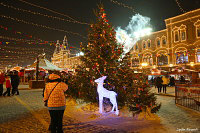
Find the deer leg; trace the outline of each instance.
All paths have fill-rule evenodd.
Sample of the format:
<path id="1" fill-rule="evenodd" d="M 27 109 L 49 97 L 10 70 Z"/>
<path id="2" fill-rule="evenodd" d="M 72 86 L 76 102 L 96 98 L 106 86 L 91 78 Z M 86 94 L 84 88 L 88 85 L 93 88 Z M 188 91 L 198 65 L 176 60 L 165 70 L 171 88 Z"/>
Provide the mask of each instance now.
<path id="1" fill-rule="evenodd" d="M 103 105 L 103 97 L 99 96 L 99 112 L 102 113 Z"/>

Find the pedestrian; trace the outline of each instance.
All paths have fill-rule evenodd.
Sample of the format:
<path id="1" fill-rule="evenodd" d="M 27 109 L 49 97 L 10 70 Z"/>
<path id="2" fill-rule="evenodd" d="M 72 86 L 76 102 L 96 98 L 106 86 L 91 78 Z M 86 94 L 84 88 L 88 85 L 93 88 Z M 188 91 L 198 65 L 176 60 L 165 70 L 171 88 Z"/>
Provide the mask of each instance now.
<path id="1" fill-rule="evenodd" d="M 63 82 L 61 82 L 61 79 L 59 75 L 55 74 L 50 74 L 49 77 L 49 82 L 46 84 L 44 94 L 44 101 L 48 100 L 47 103 L 47 105 L 51 119 L 51 124 L 50 122 L 49 130 L 53 133 L 59 132 L 57 133 L 63 133 L 62 124 L 63 117 L 64 111 L 66 107 L 66 101 L 64 92 L 68 89 L 68 85 Z"/>
<path id="2" fill-rule="evenodd" d="M 166 89 L 169 82 L 169 79 L 165 76 L 163 76 L 162 79 L 163 83 L 162 81 L 163 91 L 163 93 L 166 93 Z"/>
<path id="3" fill-rule="evenodd" d="M 161 77 L 158 76 L 156 79 L 156 86 L 158 89 L 158 93 L 160 93 L 162 89 L 162 82 L 163 82 Z"/>
<path id="4" fill-rule="evenodd" d="M 14 71 L 14 74 L 11 74 L 11 80 L 12 90 L 12 94 L 13 96 L 16 92 L 17 94 L 15 95 L 19 95 L 18 87 L 20 82 L 20 77 L 19 79 L 18 72 L 16 71 Z"/>
<path id="5" fill-rule="evenodd" d="M 6 85 L 7 91 L 3 93 L 3 96 L 6 96 L 7 93 L 7 96 L 10 96 L 11 84 L 11 80 L 10 76 L 6 75 L 5 79 L 6 81 Z"/>
<path id="6" fill-rule="evenodd" d="M 3 92 L 3 84 L 5 80 L 4 73 L 0 71 L 0 96 L 2 96 Z"/>
<path id="7" fill-rule="evenodd" d="M 185 83 L 185 79 L 184 76 L 181 76 L 180 79 L 180 83 L 183 84 Z"/>
<path id="8" fill-rule="evenodd" d="M 171 86 L 175 86 L 175 78 L 172 76 L 170 76 L 170 81 L 169 85 Z"/>

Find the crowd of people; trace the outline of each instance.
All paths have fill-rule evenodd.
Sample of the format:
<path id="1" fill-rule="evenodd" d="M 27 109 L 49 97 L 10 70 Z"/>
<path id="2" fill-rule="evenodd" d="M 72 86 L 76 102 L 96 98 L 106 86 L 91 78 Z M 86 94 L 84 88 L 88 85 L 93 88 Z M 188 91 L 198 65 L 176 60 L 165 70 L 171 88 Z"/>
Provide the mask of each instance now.
<path id="1" fill-rule="evenodd" d="M 18 88 L 20 81 L 20 77 L 19 79 L 18 72 L 16 71 L 11 71 L 7 73 L 6 74 L 2 72 L 0 72 L 0 96 L 11 96 L 17 94 L 15 95 L 19 95 L 19 92 Z M 4 92 L 3 86 L 4 82 L 6 82 L 6 89 L 7 89 L 4 93 L 3 90 Z"/>
<path id="2" fill-rule="evenodd" d="M 175 78 L 172 76 L 158 76 L 153 79 L 153 76 L 151 80 L 154 85 L 155 85 L 155 88 L 158 88 L 158 93 L 161 93 L 163 89 L 163 93 L 166 93 L 167 92 L 167 88 L 168 86 L 172 87 L 175 86 Z M 183 83 L 185 83 L 185 79 L 184 76 L 180 76 L 179 83 L 185 84 Z"/>

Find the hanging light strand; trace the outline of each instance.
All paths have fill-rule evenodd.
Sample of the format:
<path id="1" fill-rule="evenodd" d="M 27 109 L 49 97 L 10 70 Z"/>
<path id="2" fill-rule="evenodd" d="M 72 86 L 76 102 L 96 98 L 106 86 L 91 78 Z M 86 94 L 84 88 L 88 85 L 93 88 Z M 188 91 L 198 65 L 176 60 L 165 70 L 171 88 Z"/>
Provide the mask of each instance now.
<path id="1" fill-rule="evenodd" d="M 181 6 L 180 2 L 177 0 L 175 0 L 176 3 L 181 11 L 181 12 L 185 13 L 186 12 Z"/>
<path id="2" fill-rule="evenodd" d="M 109 0 L 113 3 L 116 4 L 125 8 L 127 8 L 131 10 L 132 12 L 137 13 L 134 9 L 133 7 L 127 5 L 114 0 Z"/>
<path id="3" fill-rule="evenodd" d="M 90 24 L 78 21 L 71 17 L 65 14 L 57 12 L 57 11 L 52 10 L 45 7 L 39 6 L 35 4 L 33 4 L 29 2 L 22 0 L 17 0 L 20 1 L 29 5 L 43 9 L 53 13 L 61 15 L 69 18 L 75 22 L 81 24 L 88 24 L 88 25 Z"/>
<path id="4" fill-rule="evenodd" d="M 19 11 L 30 13 L 36 15 L 38 15 L 46 17 L 53 19 L 57 19 L 57 20 L 69 22 L 73 23 L 82 24 L 89 25 L 88 23 L 81 23 L 79 22 L 77 23 L 77 21 L 73 21 L 71 20 L 65 19 L 58 17 L 52 16 L 45 14 L 40 13 L 38 12 L 34 12 L 32 11 L 19 8 L 18 8 L 4 4 L 5 3 L 0 3 L 0 5 L 4 6 L 5 7 L 13 9 Z"/>
<path id="5" fill-rule="evenodd" d="M 69 34 L 73 34 L 81 37 L 85 39 L 88 39 L 82 35 L 78 33 L 73 32 L 64 30 L 63 29 L 59 29 L 47 26 L 38 24 L 32 22 L 28 22 L 17 18 L 9 17 L 11 16 L 0 15 L 0 17 L 13 20 L 14 21 L 23 22 L 21 23 L 29 24 L 35 26 L 44 28 L 57 31 L 64 32 Z"/>

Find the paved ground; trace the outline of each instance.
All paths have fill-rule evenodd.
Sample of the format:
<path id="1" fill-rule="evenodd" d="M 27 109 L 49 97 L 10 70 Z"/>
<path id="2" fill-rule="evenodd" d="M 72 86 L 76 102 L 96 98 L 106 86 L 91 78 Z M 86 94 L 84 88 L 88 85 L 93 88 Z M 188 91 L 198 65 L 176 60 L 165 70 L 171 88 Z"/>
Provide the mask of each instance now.
<path id="1" fill-rule="evenodd" d="M 0 97 L 0 133 L 43 133 L 47 132 L 48 125 L 50 120 L 49 116 L 48 111 L 43 105 L 42 98 L 42 89 L 37 89 L 35 90 L 20 90 L 20 95 L 11 97 Z M 157 95 L 158 101 L 162 103 L 162 106 L 158 114 L 161 120 L 161 124 L 162 124 L 173 132 L 177 132 L 179 130 L 183 130 L 187 131 L 192 130 L 195 132 L 200 132 L 200 113 L 178 106 L 174 105 L 174 97 L 165 96 L 161 95 Z M 122 133 L 127 131 L 122 128 L 114 128 L 103 122 L 105 121 L 99 121 L 95 123 L 80 122 L 66 115 L 65 114 L 63 123 L 64 131 L 67 133 L 83 133 L 87 132 L 98 133 Z M 151 123 L 144 123 L 144 126 L 151 126 Z M 137 124 L 132 127 L 136 129 L 139 128 Z M 169 90 L 168 87 L 169 93 L 173 93 L 173 89 Z M 156 91 L 153 87 L 151 91 Z M 127 125 L 125 123 L 121 123 L 125 125 L 123 126 Z M 113 121 L 115 120 L 110 120 Z M 155 128 L 157 127 L 152 127 Z M 170 131 L 165 131 L 168 132 Z"/>

